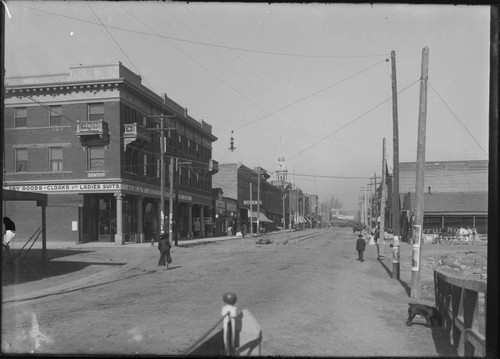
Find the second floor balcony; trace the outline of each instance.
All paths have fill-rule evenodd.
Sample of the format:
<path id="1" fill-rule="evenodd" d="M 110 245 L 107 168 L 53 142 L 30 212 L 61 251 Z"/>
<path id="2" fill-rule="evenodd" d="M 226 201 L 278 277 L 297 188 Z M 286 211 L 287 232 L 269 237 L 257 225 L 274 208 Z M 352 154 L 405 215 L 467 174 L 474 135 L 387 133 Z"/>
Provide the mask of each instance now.
<path id="1" fill-rule="evenodd" d="M 80 139 L 81 144 L 86 147 L 91 146 L 96 146 L 100 145 L 105 146 L 109 145 L 109 136 L 108 123 L 102 119 L 97 120 L 87 121 L 77 121 L 76 126 L 76 134 Z"/>
<path id="2" fill-rule="evenodd" d="M 127 145 L 135 141 L 139 141 L 143 143 L 149 143 L 151 140 L 150 134 L 145 127 L 136 123 L 129 124 L 125 124 L 124 127 L 123 137 L 124 139 L 124 150 L 126 150 Z"/>

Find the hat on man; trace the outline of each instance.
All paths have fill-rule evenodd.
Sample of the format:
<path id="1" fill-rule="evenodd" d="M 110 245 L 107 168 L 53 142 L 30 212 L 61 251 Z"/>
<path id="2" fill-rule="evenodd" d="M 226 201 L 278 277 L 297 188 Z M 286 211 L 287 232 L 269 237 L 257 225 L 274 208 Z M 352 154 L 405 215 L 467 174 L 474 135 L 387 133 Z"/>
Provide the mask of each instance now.
<path id="1" fill-rule="evenodd" d="M 360 234 L 358 234 L 358 238 L 362 238 L 362 235 Z"/>

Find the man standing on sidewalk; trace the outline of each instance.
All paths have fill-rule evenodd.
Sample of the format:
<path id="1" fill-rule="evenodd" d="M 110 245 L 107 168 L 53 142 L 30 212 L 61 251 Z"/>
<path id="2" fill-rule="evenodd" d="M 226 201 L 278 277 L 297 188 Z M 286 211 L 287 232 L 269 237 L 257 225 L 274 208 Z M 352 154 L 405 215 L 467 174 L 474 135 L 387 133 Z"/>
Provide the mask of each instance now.
<path id="1" fill-rule="evenodd" d="M 364 261 L 363 257 L 363 253 L 365 249 L 366 245 L 366 243 L 361 234 L 359 234 L 356 243 L 356 249 L 358 252 L 358 259 L 361 263 L 362 262 Z"/>

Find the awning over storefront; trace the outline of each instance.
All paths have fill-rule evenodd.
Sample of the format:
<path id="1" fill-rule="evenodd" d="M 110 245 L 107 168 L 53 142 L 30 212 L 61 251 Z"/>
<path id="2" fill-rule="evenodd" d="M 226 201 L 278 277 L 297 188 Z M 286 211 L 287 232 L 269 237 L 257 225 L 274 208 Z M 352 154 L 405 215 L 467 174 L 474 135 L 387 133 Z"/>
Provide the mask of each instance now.
<path id="1" fill-rule="evenodd" d="M 311 220 L 309 220 L 306 216 L 305 220 L 311 224 Z"/>
<path id="2" fill-rule="evenodd" d="M 264 214 L 259 212 L 257 218 L 257 212 L 252 212 L 252 219 L 256 221 L 258 217 L 259 222 L 273 222 L 273 221 L 267 218 Z"/>
<path id="3" fill-rule="evenodd" d="M 295 217 L 296 221 L 296 223 L 304 223 L 305 221 L 303 216 L 298 215 L 298 216 Z"/>

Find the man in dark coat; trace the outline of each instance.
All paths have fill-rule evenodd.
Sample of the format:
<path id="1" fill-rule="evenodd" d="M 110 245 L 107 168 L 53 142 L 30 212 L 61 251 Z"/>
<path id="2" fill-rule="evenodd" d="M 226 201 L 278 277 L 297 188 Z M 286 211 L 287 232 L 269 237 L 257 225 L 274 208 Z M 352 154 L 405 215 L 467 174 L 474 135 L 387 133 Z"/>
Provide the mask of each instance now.
<path id="1" fill-rule="evenodd" d="M 171 246 L 168 236 L 168 234 L 162 234 L 159 239 L 158 244 L 158 248 L 160 252 L 160 257 L 158 262 L 158 266 L 167 266 L 168 270 L 168 266 L 172 261 L 170 254 Z"/>
<path id="2" fill-rule="evenodd" d="M 362 262 L 364 261 L 363 257 L 363 253 L 365 249 L 366 245 L 366 243 L 361 234 L 359 234 L 356 243 L 356 249 L 358 252 L 358 259 L 361 263 Z"/>

